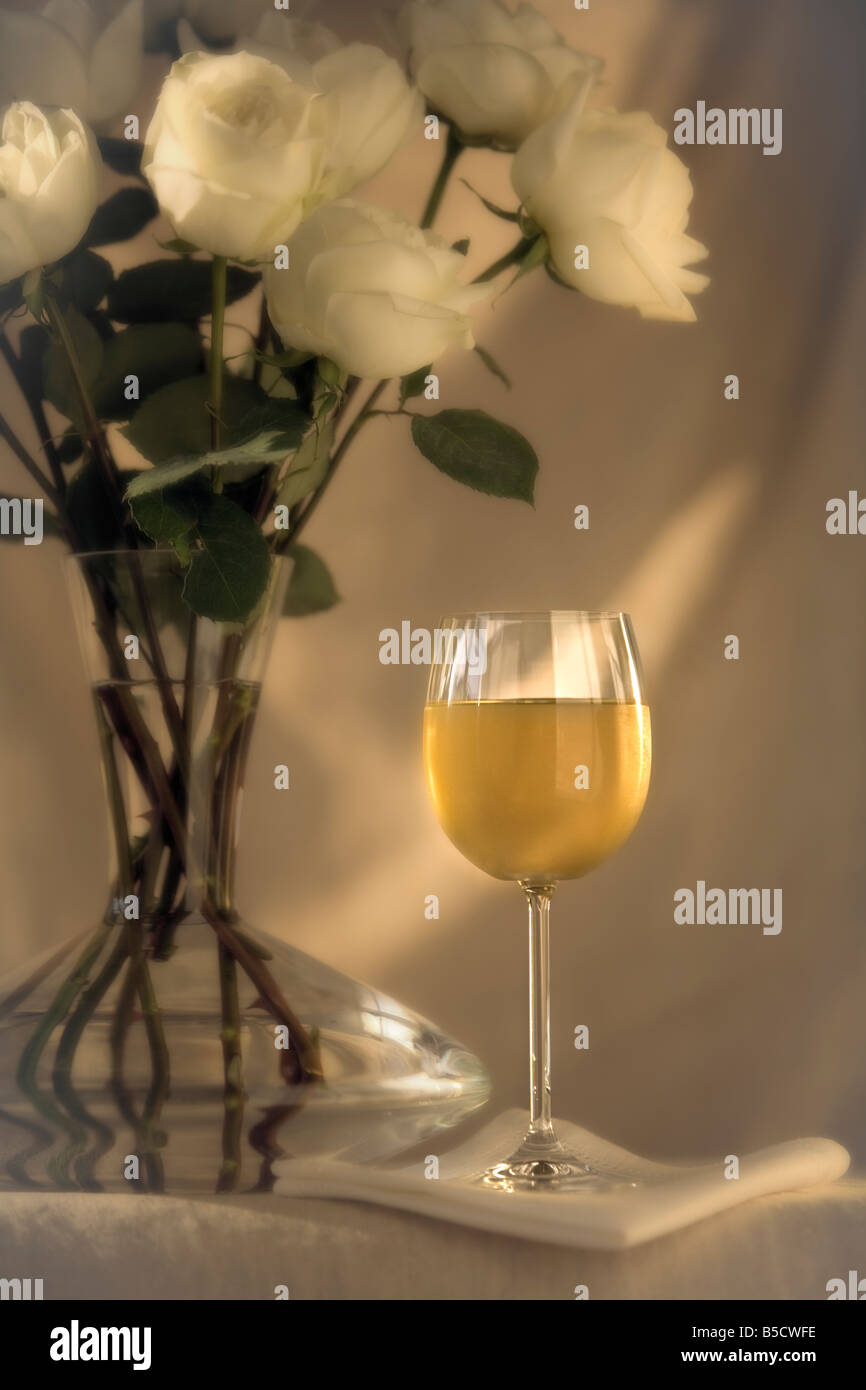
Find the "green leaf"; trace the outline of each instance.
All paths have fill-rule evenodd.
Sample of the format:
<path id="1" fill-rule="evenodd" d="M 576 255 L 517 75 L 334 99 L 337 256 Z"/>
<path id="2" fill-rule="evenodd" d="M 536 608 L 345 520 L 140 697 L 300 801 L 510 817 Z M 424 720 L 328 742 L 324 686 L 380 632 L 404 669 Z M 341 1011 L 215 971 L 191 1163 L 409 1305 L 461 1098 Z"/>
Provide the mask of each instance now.
<path id="1" fill-rule="evenodd" d="M 163 388 L 146 401 L 123 432 L 133 445 L 157 466 L 138 475 L 127 496 L 131 497 L 178 483 L 207 468 L 238 468 L 246 472 L 281 462 L 298 448 L 309 426 L 309 418 L 293 400 L 267 397 L 256 384 L 234 377 L 225 378 L 222 417 L 227 441 L 219 451 L 209 451 L 209 419 L 206 409 L 208 379 L 199 376 Z"/>
<path id="2" fill-rule="evenodd" d="M 67 418 L 81 425 L 79 399 L 73 373 L 64 350 L 57 342 L 51 342 L 45 351 L 44 362 L 44 396 Z M 98 378 L 102 364 L 104 350 L 102 340 L 93 325 L 76 308 L 69 308 L 64 315 L 70 335 L 78 369 L 86 386 L 90 389 Z"/>
<path id="3" fill-rule="evenodd" d="M 260 459 L 262 463 L 280 462 L 301 446 L 310 424 L 310 418 L 297 402 L 288 397 L 265 397 L 238 420 L 235 429 L 236 440 L 231 446 L 243 454 L 243 463 L 255 457 L 256 447 L 261 448 Z"/>
<path id="4" fill-rule="evenodd" d="M 143 143 L 136 141 L 113 137 L 99 137 L 98 142 L 99 149 L 105 163 L 115 172 L 126 176 L 141 175 L 141 163 L 143 152 Z"/>
<path id="5" fill-rule="evenodd" d="M 313 417 L 317 420 L 330 417 L 340 403 L 340 394 L 326 387 L 320 387 L 315 391 L 312 405 Z"/>
<path id="6" fill-rule="evenodd" d="M 455 480 L 484 493 L 533 503 L 535 478 L 538 470 L 538 459 L 530 444 L 518 431 L 494 419 L 482 411 L 450 409 L 431 416 L 414 416 L 412 422 L 412 437 L 420 452 L 441 471 Z"/>
<path id="7" fill-rule="evenodd" d="M 161 249 L 166 250 L 174 254 L 185 256 L 193 255 L 198 249 L 194 244 L 187 241 L 182 238 L 177 237 L 164 241 L 157 242 Z"/>
<path id="8" fill-rule="evenodd" d="M 190 456 L 181 456 L 139 473 L 125 495 L 130 500 L 165 487 L 172 487 L 206 470 L 214 469 L 223 470 L 228 469 L 241 470 L 241 477 L 250 472 L 259 472 L 262 468 L 282 462 L 291 451 L 286 442 L 291 436 L 281 428 L 254 433 L 249 439 L 223 449 Z"/>
<path id="9" fill-rule="evenodd" d="M 208 469 L 223 470 L 229 468 L 241 471 L 240 477 L 247 472 L 259 472 L 265 465 L 283 460 L 287 451 L 281 447 L 272 447 L 272 434 L 255 436 L 245 444 L 230 447 L 224 450 L 208 452 L 202 455 L 182 456 L 141 473 L 126 493 L 129 500 L 166 487 L 172 487 Z"/>
<path id="10" fill-rule="evenodd" d="M 543 264 L 547 261 L 549 253 L 549 244 L 546 236 L 540 235 L 532 244 L 520 264 L 513 283 Z"/>
<path id="11" fill-rule="evenodd" d="M 504 370 L 487 350 L 476 343 L 474 350 L 490 373 L 499 379 L 509 390 L 512 388 L 512 382 Z"/>
<path id="12" fill-rule="evenodd" d="M 297 543 L 287 553 L 294 563 L 290 581 L 286 594 L 283 611 L 285 616 L 296 617 L 307 616 L 327 610 L 340 602 L 340 597 L 331 574 L 325 562 L 312 549 Z"/>
<path id="13" fill-rule="evenodd" d="M 43 501 L 42 516 L 42 526 L 43 538 L 51 536 L 58 536 L 63 534 L 56 516 L 46 509 Z M 23 543 L 25 539 L 24 535 L 0 532 L 0 543 L 8 542 Z M 23 502 L 26 500 L 31 502 L 35 499 L 25 499 L 4 493 L 0 495 L 0 502 L 5 503 Z"/>
<path id="14" fill-rule="evenodd" d="M 128 420 L 140 407 L 140 403 L 171 383 L 189 377 L 202 367 L 202 350 L 200 340 L 195 330 L 186 324 L 136 324 L 123 330 L 105 344 L 102 365 L 94 391 L 94 401 L 98 416 L 105 420 Z M 128 391 L 132 389 L 127 380 L 131 375 L 138 379 L 137 397 L 127 398 Z"/>
<path id="15" fill-rule="evenodd" d="M 158 544 L 172 545 L 186 562 L 189 558 L 187 538 L 196 525 L 200 509 L 191 497 L 177 490 L 169 491 L 160 490 L 136 498 L 132 504 L 133 516 L 140 529 Z"/>
<path id="16" fill-rule="evenodd" d="M 406 400 L 423 395 L 426 388 L 427 379 L 433 368 L 428 365 L 402 378 L 400 389 L 400 406 L 404 405 Z"/>
<path id="17" fill-rule="evenodd" d="M 44 309 L 45 287 L 45 278 L 41 268 L 37 267 L 26 274 L 22 280 L 22 298 L 35 319 L 41 320 Z"/>
<path id="18" fill-rule="evenodd" d="M 83 241 L 85 247 L 112 245 L 129 240 L 134 237 L 158 215 L 158 203 L 148 188 L 132 186 L 120 189 L 96 209 Z"/>
<path id="19" fill-rule="evenodd" d="M 207 496 L 199 515 L 196 536 L 202 547 L 194 552 L 184 587 L 184 598 L 197 615 L 221 622 L 242 622 L 252 612 L 267 586 L 271 563 L 268 546 L 256 522 L 236 504 L 218 493 Z"/>
<path id="20" fill-rule="evenodd" d="M 145 458 L 155 464 L 177 457 L 205 453 L 210 449 L 210 418 L 207 408 L 209 381 L 205 375 L 194 375 L 163 387 L 143 403 L 124 432 L 131 443 Z M 227 374 L 223 382 L 222 420 L 226 442 L 238 440 L 240 423 L 257 407 L 268 399 L 262 390 L 252 382 Z"/>
<path id="21" fill-rule="evenodd" d="M 118 277 L 109 294 L 108 309 L 112 319 L 125 323 L 194 322 L 211 313 L 211 267 L 208 261 L 184 259 L 165 259 L 144 264 L 125 271 Z M 227 274 L 227 303 L 230 304 L 248 295 L 260 279 L 259 275 L 231 265 Z"/>
<path id="22" fill-rule="evenodd" d="M 343 390 L 347 379 L 346 374 L 337 364 L 327 357 L 321 357 L 318 363 L 318 376 L 325 385 L 336 390 Z"/>
<path id="23" fill-rule="evenodd" d="M 298 450 L 276 498 L 276 504 L 291 508 L 315 490 L 323 480 L 327 472 L 334 435 L 333 419 L 327 418 L 315 423 Z"/>
<path id="24" fill-rule="evenodd" d="M 460 180 L 482 203 L 489 212 L 501 219 L 514 223 L 519 222 L 519 216 L 518 212 L 512 212 L 502 208 L 486 198 L 465 179 Z"/>
<path id="25" fill-rule="evenodd" d="M 86 249 L 78 249 L 61 262 L 63 291 L 71 303 L 84 314 L 93 309 L 105 298 L 113 278 L 112 268 L 105 259 Z"/>

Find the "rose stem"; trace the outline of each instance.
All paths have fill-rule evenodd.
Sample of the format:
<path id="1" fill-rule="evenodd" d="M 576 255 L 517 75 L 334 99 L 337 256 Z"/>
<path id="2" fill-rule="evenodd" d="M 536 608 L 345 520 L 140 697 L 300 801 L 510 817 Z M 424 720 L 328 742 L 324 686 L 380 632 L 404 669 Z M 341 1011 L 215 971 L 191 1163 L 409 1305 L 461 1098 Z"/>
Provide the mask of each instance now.
<path id="1" fill-rule="evenodd" d="M 17 458 L 55 507 L 59 505 L 59 498 L 53 487 L 41 473 L 35 461 L 24 447 L 4 418 L 0 414 L 0 435 L 8 445 Z"/>
<path id="2" fill-rule="evenodd" d="M 222 1140 L 223 1156 L 216 1187 L 217 1192 L 231 1191 L 238 1185 L 241 1168 L 241 1144 L 244 1108 L 241 1044 L 241 1022 L 235 957 L 223 942 L 219 941 L 218 950 L 222 1008 L 222 1025 L 220 1035 L 222 1045 L 224 1072 L 224 1114 Z"/>
<path id="3" fill-rule="evenodd" d="M 332 481 L 341 462 L 353 441 L 372 413 L 374 406 L 389 384 L 387 380 L 376 386 L 347 430 L 341 442 L 332 456 L 329 469 L 324 479 L 295 523 L 288 533 L 284 542 L 279 548 L 280 554 L 292 546 L 319 504 L 325 492 Z"/>
<path id="4" fill-rule="evenodd" d="M 152 1065 L 152 1081 L 145 1107 L 141 1131 L 144 1142 L 144 1160 L 149 1172 L 152 1190 L 163 1190 L 164 1182 L 161 1159 L 156 1151 L 153 1132 L 170 1085 L 170 1059 L 163 1026 L 143 948 L 141 921 L 130 920 L 126 932 L 126 950 L 134 977 L 144 1020 Z M 118 860 L 121 892 L 130 894 L 136 877 L 130 853 L 129 829 L 110 731 L 100 708 L 100 733 L 104 748 L 104 761 Z M 150 884 L 150 854 L 147 855 L 142 876 L 142 889 Z M 142 890 L 139 911 L 147 907 L 147 894 Z"/>
<path id="5" fill-rule="evenodd" d="M 481 284 L 490 282 L 505 270 L 521 261 L 538 238 L 523 238 L 511 250 L 475 278 L 472 284 Z"/>
<path id="6" fill-rule="evenodd" d="M 207 406 L 210 416 L 210 441 L 212 452 L 220 450 L 223 400 L 223 345 L 227 289 L 227 262 L 225 257 L 214 256 L 212 262 L 212 318 L 209 366 L 209 389 Z M 222 492 L 222 478 L 216 468 L 213 477 L 214 492 Z"/>
<path id="7" fill-rule="evenodd" d="M 254 345 L 253 381 L 257 385 L 261 384 L 263 363 L 262 356 L 272 344 L 271 326 L 266 298 L 263 289 L 259 315 L 259 323 Z"/>
<path id="8" fill-rule="evenodd" d="M 34 391 L 26 376 L 21 359 L 14 351 L 7 336 L 5 326 L 0 334 L 0 350 L 17 384 L 30 412 L 41 448 L 48 462 L 55 489 L 62 500 L 65 496 L 66 484 L 56 447 L 52 439 L 39 390 Z"/>
<path id="9" fill-rule="evenodd" d="M 224 1077 L 224 1114 L 222 1140 L 222 1163 L 217 1181 L 216 1191 L 231 1191 L 238 1185 L 241 1169 L 241 1143 L 243 1120 L 243 1088 L 241 1042 L 241 1024 L 236 959 L 221 939 L 218 943 L 219 974 L 221 998 L 221 1031 Z M 225 256 L 214 256 L 212 262 L 212 321 L 209 372 L 208 410 L 210 415 L 210 440 L 212 452 L 220 450 L 223 394 L 223 344 L 227 286 L 227 264 Z M 213 486 L 215 494 L 222 492 L 222 478 L 217 467 L 213 469 Z"/>
<path id="10" fill-rule="evenodd" d="M 453 128 L 449 126 L 443 159 L 424 211 L 420 226 L 425 229 L 432 227 L 438 212 L 451 174 L 465 147 L 455 134 Z"/>
<path id="11" fill-rule="evenodd" d="M 134 1101 L 123 1074 L 126 1040 L 132 1021 L 132 1007 L 136 984 L 133 963 L 129 961 L 116 1007 L 110 1033 L 111 1071 L 111 1088 L 120 1113 L 130 1125 L 135 1141 L 144 1152 L 147 1148 L 142 1121 L 136 1111 Z M 128 958 L 128 947 L 125 939 L 122 935 L 115 948 L 124 958 Z M 140 1177 L 136 1180 L 131 1180 L 139 1190 L 147 1190 L 147 1182 Z"/>

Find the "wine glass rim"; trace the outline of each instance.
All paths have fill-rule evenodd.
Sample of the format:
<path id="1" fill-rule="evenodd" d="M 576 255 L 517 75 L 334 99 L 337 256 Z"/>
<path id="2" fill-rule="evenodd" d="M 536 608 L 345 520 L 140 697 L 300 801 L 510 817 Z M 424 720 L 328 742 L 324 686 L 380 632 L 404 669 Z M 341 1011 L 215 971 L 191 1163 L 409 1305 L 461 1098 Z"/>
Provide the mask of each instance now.
<path id="1" fill-rule="evenodd" d="M 613 620 L 630 620 L 630 614 L 623 610 L 571 610 L 503 611 L 477 610 L 447 614 L 440 619 L 441 623 L 453 623 L 464 620 L 483 618 L 508 621 L 548 621 L 552 619 Z"/>

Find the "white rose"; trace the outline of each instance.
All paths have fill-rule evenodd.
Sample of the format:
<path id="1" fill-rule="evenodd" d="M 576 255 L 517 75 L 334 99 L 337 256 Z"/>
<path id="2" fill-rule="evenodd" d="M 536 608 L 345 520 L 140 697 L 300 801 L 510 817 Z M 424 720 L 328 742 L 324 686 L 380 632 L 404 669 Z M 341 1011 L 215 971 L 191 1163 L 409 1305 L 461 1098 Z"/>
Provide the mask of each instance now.
<path id="1" fill-rule="evenodd" d="M 42 106 L 63 106 L 72 108 L 87 121 L 98 126 L 129 112 L 141 79 L 143 30 L 142 0 L 92 0 L 50 0 L 41 11 L 0 10 L 0 106 L 14 100 L 30 100 Z"/>
<path id="2" fill-rule="evenodd" d="M 238 40 L 237 50 L 252 53 L 278 64 L 295 80 L 321 91 L 329 98 L 331 124 L 320 193 L 322 199 L 338 197 L 369 181 L 421 128 L 424 112 L 423 96 L 407 80 L 398 62 L 376 46 L 359 43 L 344 45 L 336 34 L 325 26 L 272 11 L 265 15 L 251 35 Z M 189 25 L 180 24 L 178 33 L 181 46 L 186 52 L 196 46 L 195 35 Z"/>
<path id="3" fill-rule="evenodd" d="M 244 261 L 272 257 L 275 245 L 285 242 L 316 202 L 315 188 L 321 176 L 328 125 L 327 107 L 319 93 L 290 79 L 282 69 L 264 59 L 244 53 L 215 57 L 193 52 L 176 61 L 166 79 L 146 138 L 142 167 L 162 209 L 181 238 L 208 252 Z"/>
<path id="4" fill-rule="evenodd" d="M 36 268 L 59 260 L 76 246 L 87 229 L 98 202 L 99 157 L 92 134 L 73 111 L 62 109 L 46 113 L 27 101 L 10 105 L 4 114 L 0 136 L 0 283 L 4 284 Z"/>
<path id="5" fill-rule="evenodd" d="M 514 13 L 498 0 L 409 0 L 397 19 L 408 48 L 412 73 L 434 109 L 451 120 L 461 133 L 473 140 L 490 140 L 503 147 L 513 149 L 556 109 L 566 93 L 589 90 L 603 67 L 602 59 L 570 49 L 556 30 L 530 4 L 521 4 Z"/>
<path id="6" fill-rule="evenodd" d="M 399 64 L 376 46 L 356 42 L 343 47 L 338 37 L 324 26 L 301 20 L 289 20 L 275 12 L 264 17 L 250 40 L 243 46 L 284 66 L 291 76 L 301 76 L 297 65 L 305 64 L 306 79 L 330 97 L 333 120 L 321 190 L 323 197 L 337 197 L 372 179 L 421 127 L 425 107 L 421 93 L 408 82 Z"/>
<path id="7" fill-rule="evenodd" d="M 611 111 L 581 112 L 576 104 L 550 120 L 526 140 L 513 160 L 512 183 L 527 213 L 547 234 L 553 268 L 563 280 L 596 300 L 639 308 L 642 317 L 692 321 L 696 315 L 686 295 L 700 292 L 709 282 L 707 277 L 685 267 L 709 254 L 702 244 L 685 233 L 693 191 L 688 169 L 666 145 L 666 132 L 645 113 L 622 114 Z M 588 267 L 575 268 L 576 247 L 588 248 Z"/>
<path id="8" fill-rule="evenodd" d="M 325 205 L 301 226 L 290 244 L 290 268 L 266 270 L 265 288 L 271 320 L 285 345 L 329 358 L 350 375 L 377 380 L 406 375 L 436 360 L 449 346 L 474 347 L 468 309 L 486 290 L 461 284 L 458 278 L 465 259 L 435 233 L 418 228 L 399 215 L 371 206 L 343 200 Z"/>

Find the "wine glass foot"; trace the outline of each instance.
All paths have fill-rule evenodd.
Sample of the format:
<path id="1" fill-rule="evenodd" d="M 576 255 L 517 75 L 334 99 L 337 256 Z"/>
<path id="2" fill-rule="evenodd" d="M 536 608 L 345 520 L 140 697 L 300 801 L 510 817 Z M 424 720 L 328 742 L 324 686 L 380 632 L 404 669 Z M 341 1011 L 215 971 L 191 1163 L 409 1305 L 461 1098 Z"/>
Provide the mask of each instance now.
<path id="1" fill-rule="evenodd" d="M 503 1191 L 531 1191 L 570 1192 L 580 1190 L 600 1192 L 614 1189 L 635 1188 L 641 1185 L 622 1174 L 608 1172 L 569 1152 L 552 1133 L 541 1138 L 531 1134 L 527 1136 L 523 1144 L 506 1160 L 490 1167 L 479 1175 L 477 1181 L 490 1188 Z"/>
<path id="2" fill-rule="evenodd" d="M 517 1163 L 506 1162 L 493 1166 L 480 1175 L 478 1181 L 487 1187 L 503 1191 L 540 1191 L 545 1190 L 553 1192 L 588 1190 L 600 1191 L 623 1186 L 636 1187 L 637 1183 L 617 1181 L 576 1160 L 568 1161 L 535 1160 Z"/>

